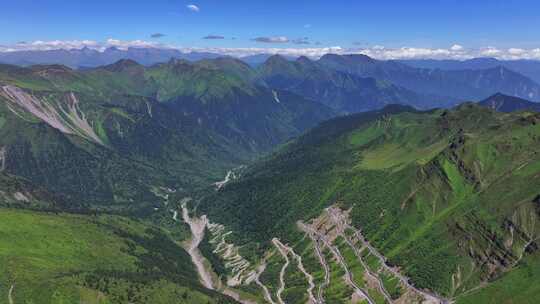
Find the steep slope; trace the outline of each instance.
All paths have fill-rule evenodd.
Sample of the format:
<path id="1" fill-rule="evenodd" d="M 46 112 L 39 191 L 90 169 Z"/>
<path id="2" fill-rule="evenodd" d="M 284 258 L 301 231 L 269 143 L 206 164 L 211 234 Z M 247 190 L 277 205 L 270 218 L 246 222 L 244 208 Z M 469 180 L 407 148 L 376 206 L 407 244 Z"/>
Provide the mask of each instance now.
<path id="1" fill-rule="evenodd" d="M 421 108 L 426 107 L 426 97 L 377 79 L 360 77 L 347 73 L 331 70 L 305 57 L 301 57 L 295 61 L 290 61 L 278 55 L 270 57 L 263 65 L 258 67 L 259 74 L 262 80 L 272 88 L 288 90 L 313 100 L 319 101 L 341 112 L 353 113 L 379 109 L 388 104 L 397 103 L 412 105 Z"/>
<path id="2" fill-rule="evenodd" d="M 414 285 L 413 290 L 430 290 L 449 298 L 466 302 L 469 295 L 489 297 L 480 290 L 510 276 L 523 276 L 523 263 L 535 269 L 540 261 L 540 254 L 537 249 L 538 232 L 536 228 L 540 216 L 536 210 L 540 185 L 538 144 L 540 116 L 530 113 L 500 114 L 473 104 L 465 104 L 455 109 L 420 112 L 401 107 L 391 107 L 379 112 L 373 112 L 336 119 L 323 124 L 266 160 L 248 169 L 239 180 L 231 182 L 199 203 L 198 210 L 212 220 L 226 225 L 236 232 L 229 238 L 240 245 L 247 244 L 245 255 L 260 256 L 270 248 L 269 241 L 275 237 L 293 243 L 301 242 L 304 234 L 297 227 L 297 221 L 311 222 L 312 227 L 319 227 L 316 220 L 328 206 L 338 207 L 349 215 L 351 226 L 361 232 L 360 240 L 367 239 L 376 251 L 368 255 L 383 255 L 388 261 L 388 270 L 396 264 Z M 348 250 L 338 237 L 351 237 L 350 232 L 331 232 L 337 224 L 329 224 L 325 230 L 304 230 L 329 242 L 325 246 L 338 257 Z M 510 301 L 513 291 L 535 292 L 521 283 L 523 279 L 511 292 L 500 292 L 502 302 Z M 343 269 L 352 273 L 350 263 L 345 262 L 349 267 Z"/>
<path id="3" fill-rule="evenodd" d="M 21 176 L 62 196 L 73 203 L 98 205 L 124 209 L 143 208 L 151 210 L 153 202 L 152 188 L 158 185 L 186 191 L 216 181 L 229 169 L 244 163 L 297 135 L 321 121 L 334 115 L 331 109 L 288 92 L 274 91 L 253 85 L 244 72 L 247 67 L 236 61 L 221 59 L 194 64 L 178 61 L 146 68 L 133 61 L 123 60 L 111 65 L 81 72 L 61 66 L 36 66 L 29 68 L 2 66 L 0 70 L 0 146 L 2 150 L 2 171 Z"/>
<path id="4" fill-rule="evenodd" d="M 436 69 L 424 69 L 412 67 L 396 61 L 379 61 L 363 55 L 347 55 L 343 56 L 330 54 L 322 57 L 319 61 L 320 65 L 339 71 L 350 73 L 364 77 L 373 77 L 380 80 L 385 80 L 396 85 L 409 89 L 418 93 L 440 96 L 449 101 L 456 100 L 477 100 L 486 98 L 498 92 L 535 101 L 540 99 L 540 86 L 530 79 L 503 66 L 498 66 L 480 70 L 454 70 L 448 71 Z"/>
<path id="5" fill-rule="evenodd" d="M 529 111 L 540 112 L 540 103 L 537 103 L 515 97 L 509 96 L 502 94 L 496 94 L 478 103 L 482 106 L 488 107 L 499 112 Z"/>

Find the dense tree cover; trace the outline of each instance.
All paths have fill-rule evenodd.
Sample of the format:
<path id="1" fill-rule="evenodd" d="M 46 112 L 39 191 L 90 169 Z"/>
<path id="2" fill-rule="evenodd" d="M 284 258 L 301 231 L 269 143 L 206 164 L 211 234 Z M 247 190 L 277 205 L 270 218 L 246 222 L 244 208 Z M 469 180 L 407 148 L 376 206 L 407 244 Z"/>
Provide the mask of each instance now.
<path id="1" fill-rule="evenodd" d="M 352 221 L 389 260 L 390 264 L 399 265 L 417 286 L 431 289 L 446 295 L 457 295 L 505 272 L 524 254 L 538 255 L 526 244 L 535 238 L 536 232 L 527 227 L 538 220 L 538 213 L 530 212 L 540 184 L 538 150 L 540 130 L 538 113 L 499 114 L 469 103 L 452 110 L 417 112 L 401 109 L 390 114 L 383 112 L 349 116 L 327 122 L 285 147 L 280 151 L 248 169 L 241 179 L 231 183 L 217 193 L 203 200 L 200 209 L 215 220 L 235 228 L 238 243 L 259 244 L 259 250 L 267 248 L 269 240 L 275 236 L 291 241 L 299 240 L 300 235 L 296 227 L 296 221 L 317 217 L 325 207 L 335 203 L 351 211 Z M 521 231 L 518 242 L 513 235 L 516 230 Z"/>

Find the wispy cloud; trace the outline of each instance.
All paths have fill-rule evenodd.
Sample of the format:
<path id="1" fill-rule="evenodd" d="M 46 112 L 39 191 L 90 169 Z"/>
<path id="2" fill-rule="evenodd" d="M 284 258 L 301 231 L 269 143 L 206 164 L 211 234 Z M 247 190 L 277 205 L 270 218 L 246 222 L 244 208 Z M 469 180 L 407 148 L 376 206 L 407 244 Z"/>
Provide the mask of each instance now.
<path id="1" fill-rule="evenodd" d="M 165 34 L 161 33 L 155 33 L 149 36 L 152 38 L 157 39 L 167 36 Z"/>
<path id="2" fill-rule="evenodd" d="M 304 37 L 302 38 L 298 38 L 291 41 L 293 44 L 304 45 L 310 44 L 312 42 L 310 42 L 308 37 Z"/>
<path id="3" fill-rule="evenodd" d="M 200 12 L 200 8 L 196 5 L 194 4 L 190 4 L 186 6 L 187 8 L 188 9 L 193 12 Z"/>
<path id="4" fill-rule="evenodd" d="M 225 37 L 220 35 L 208 35 L 204 37 L 201 39 L 210 40 L 220 40 L 225 39 Z"/>
<path id="5" fill-rule="evenodd" d="M 306 29 L 309 29 L 313 26 L 310 24 L 304 24 L 304 26 L 302 26 Z"/>
<path id="6" fill-rule="evenodd" d="M 264 43 L 288 43 L 289 41 L 289 39 L 287 37 L 283 36 L 278 36 L 274 37 L 258 37 L 253 39 L 254 41 Z"/>

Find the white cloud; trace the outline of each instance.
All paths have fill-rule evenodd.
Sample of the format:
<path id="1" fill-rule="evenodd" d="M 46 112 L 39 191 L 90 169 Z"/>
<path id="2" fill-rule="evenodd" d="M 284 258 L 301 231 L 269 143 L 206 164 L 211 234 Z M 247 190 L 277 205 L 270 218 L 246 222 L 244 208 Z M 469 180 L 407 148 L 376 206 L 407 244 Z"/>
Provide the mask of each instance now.
<path id="1" fill-rule="evenodd" d="M 167 46 L 161 43 L 157 42 L 153 42 L 142 40 L 138 40 L 126 41 L 114 39 L 108 39 L 104 45 L 101 48 L 114 47 L 121 49 L 127 49 L 131 47 L 138 48 L 166 48 Z"/>
<path id="2" fill-rule="evenodd" d="M 540 48 L 528 49 L 514 47 L 505 49 L 490 47 L 475 49 L 454 45 L 447 48 L 428 48 L 410 47 L 390 48 L 379 45 L 368 47 L 343 48 L 338 46 L 330 47 L 321 47 L 314 43 L 314 48 L 308 45 L 292 47 L 264 47 L 242 48 L 212 48 L 182 47 L 165 44 L 155 40 L 151 41 L 139 40 L 122 40 L 110 38 L 102 42 L 91 40 L 62 40 L 22 42 L 11 45 L 0 45 L 0 52 L 29 51 L 41 51 L 63 49 L 81 49 L 85 47 L 99 51 L 103 51 L 111 46 L 124 50 L 131 48 L 152 48 L 175 49 L 185 52 L 195 51 L 204 52 L 210 52 L 238 57 L 263 53 L 293 56 L 305 56 L 316 58 L 328 53 L 345 54 L 363 54 L 376 59 L 386 60 L 395 59 L 450 59 L 463 60 L 480 57 L 491 57 L 503 60 L 517 60 L 521 59 L 540 60 Z M 292 40 L 283 36 L 275 37 L 257 37 L 254 41 L 279 44 L 309 41 L 305 38 Z"/>
<path id="3" fill-rule="evenodd" d="M 20 42 L 14 45 L 8 46 L 0 46 L 0 52 L 27 51 L 40 51 L 57 50 L 61 49 L 66 50 L 88 48 L 100 51 L 102 51 L 110 47 L 116 47 L 120 49 L 127 49 L 131 47 L 146 48 L 169 48 L 171 47 L 158 42 L 152 41 L 136 40 L 128 41 L 109 38 L 104 42 L 99 42 L 91 40 L 59 40 L 45 41 L 39 40 L 31 42 Z"/>
<path id="4" fill-rule="evenodd" d="M 189 10 L 195 12 L 199 12 L 200 10 L 200 9 L 197 5 L 193 4 L 190 4 L 186 6 Z"/>
<path id="5" fill-rule="evenodd" d="M 502 51 L 494 47 L 487 47 L 480 50 L 480 54 L 481 56 L 490 57 L 494 57 L 498 56 L 502 54 Z"/>
<path id="6" fill-rule="evenodd" d="M 509 50 L 508 48 L 508 53 L 512 55 L 521 55 L 525 53 L 526 51 L 524 49 L 518 48 L 510 48 Z"/>
<path id="7" fill-rule="evenodd" d="M 464 47 L 458 44 L 454 44 L 450 49 L 452 51 L 460 51 L 464 50 Z"/>
<path id="8" fill-rule="evenodd" d="M 345 49 L 338 46 L 333 47 L 293 48 L 182 48 L 181 50 L 185 52 L 205 52 L 216 53 L 236 57 L 242 57 L 260 54 L 277 54 L 296 57 L 303 56 L 314 58 L 318 58 L 329 53 L 344 54 Z"/>

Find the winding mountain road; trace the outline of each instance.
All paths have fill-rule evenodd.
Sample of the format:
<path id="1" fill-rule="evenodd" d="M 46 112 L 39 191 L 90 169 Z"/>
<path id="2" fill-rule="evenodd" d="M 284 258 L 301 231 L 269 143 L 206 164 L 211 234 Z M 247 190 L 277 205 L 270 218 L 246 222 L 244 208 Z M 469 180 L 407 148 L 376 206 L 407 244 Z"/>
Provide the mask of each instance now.
<path id="1" fill-rule="evenodd" d="M 275 237 L 272 241 L 282 256 L 285 260 L 285 262 L 281 269 L 279 278 L 280 280 L 280 286 L 276 294 L 279 303 L 281 304 L 285 304 L 281 296 L 285 289 L 285 273 L 290 263 L 287 252 L 283 248 L 279 246 L 279 241 Z"/>
<path id="2" fill-rule="evenodd" d="M 259 265 L 257 269 L 257 273 L 254 279 L 255 283 L 263 290 L 265 300 L 270 303 L 272 304 L 276 304 L 273 300 L 270 292 L 266 285 L 265 285 L 260 281 L 260 277 L 265 270 L 266 268 L 266 264 L 262 263 L 264 264 Z"/>
<path id="3" fill-rule="evenodd" d="M 345 261 L 337 247 L 332 245 L 326 238 L 322 233 L 320 233 L 311 227 L 307 225 L 303 225 L 304 228 L 315 236 L 324 243 L 327 248 L 332 252 L 334 256 L 338 261 L 342 268 L 345 272 L 345 277 L 346 283 L 354 289 L 357 294 L 367 300 L 369 304 L 375 304 L 374 300 L 370 297 L 368 293 L 357 285 L 354 281 L 352 273 L 349 270 Z"/>
<path id="4" fill-rule="evenodd" d="M 382 293 L 388 303 L 394 303 L 390 295 L 384 287 L 384 285 L 382 281 L 378 275 L 372 272 L 368 265 L 364 261 L 361 254 L 359 249 L 354 245 L 349 237 L 344 232 L 346 228 L 351 228 L 347 223 L 345 219 L 341 216 L 341 213 L 337 213 L 335 209 L 329 208 L 327 211 L 332 221 L 337 227 L 340 234 L 344 239 L 348 245 L 354 252 L 358 260 L 366 271 L 367 274 L 377 282 L 379 291 Z"/>
<path id="5" fill-rule="evenodd" d="M 315 285 L 313 276 L 309 273 L 306 270 L 304 266 L 302 261 L 302 257 L 295 252 L 293 248 L 284 244 L 278 239 L 274 239 L 273 241 L 275 246 L 279 246 L 280 247 L 287 252 L 292 255 L 292 256 L 297 262 L 297 267 L 303 274 L 307 280 L 309 285 L 307 292 L 309 297 L 310 303 L 317 303 L 317 301 L 313 293 L 313 291 L 316 286 Z"/>
<path id="6" fill-rule="evenodd" d="M 305 230 L 306 236 L 307 234 L 312 241 L 314 245 L 314 249 L 319 261 L 325 272 L 324 281 L 319 287 L 317 293 L 317 303 L 321 304 L 325 303 L 324 296 L 324 290 L 330 283 L 330 272 L 329 267 L 321 251 L 320 245 L 318 240 L 310 233 L 306 231 Z"/>
<path id="7" fill-rule="evenodd" d="M 427 291 L 421 290 L 417 288 L 411 284 L 409 278 L 400 273 L 398 270 L 387 265 L 385 257 L 381 254 L 372 246 L 369 243 L 359 230 L 353 227 L 346 222 L 348 221 L 341 220 L 344 224 L 344 228 L 353 230 L 357 239 L 361 241 L 363 245 L 369 250 L 372 255 L 379 259 L 381 263 L 384 267 L 401 281 L 408 289 L 412 290 L 421 295 L 430 303 L 436 303 L 447 304 L 452 302 L 435 294 Z M 336 207 L 331 207 L 326 210 L 332 216 L 330 217 L 337 216 L 342 217 L 341 214 L 342 211 Z"/>

